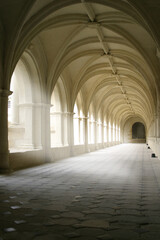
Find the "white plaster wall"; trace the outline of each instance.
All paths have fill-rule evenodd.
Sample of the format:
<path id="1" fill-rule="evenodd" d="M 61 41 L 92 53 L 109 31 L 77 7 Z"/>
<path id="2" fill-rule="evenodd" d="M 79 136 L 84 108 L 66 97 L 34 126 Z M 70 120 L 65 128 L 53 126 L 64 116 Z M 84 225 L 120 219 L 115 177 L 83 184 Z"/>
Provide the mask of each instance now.
<path id="1" fill-rule="evenodd" d="M 73 151 L 75 156 L 78 155 L 85 153 L 85 145 L 76 145 L 73 147 Z"/>
<path id="2" fill-rule="evenodd" d="M 23 143 L 24 136 L 25 130 L 23 127 L 17 126 L 12 126 L 12 127 L 10 126 L 8 130 L 9 144 L 9 149 L 16 148 L 18 148 L 18 146 L 20 147 Z"/>
<path id="3" fill-rule="evenodd" d="M 45 157 L 45 154 L 43 150 L 37 151 L 39 150 L 30 151 L 22 152 L 11 153 L 9 154 L 9 158 L 10 168 L 14 170 L 16 170 L 31 167 L 45 163 L 44 161 Z"/>
<path id="4" fill-rule="evenodd" d="M 151 153 L 155 153 L 158 158 L 160 159 L 160 138 L 150 137 L 147 139 L 147 142 L 151 149 Z"/>
<path id="5" fill-rule="evenodd" d="M 51 161 L 53 161 L 61 159 L 70 157 L 70 147 L 68 146 L 64 147 L 61 147 L 51 148 Z"/>

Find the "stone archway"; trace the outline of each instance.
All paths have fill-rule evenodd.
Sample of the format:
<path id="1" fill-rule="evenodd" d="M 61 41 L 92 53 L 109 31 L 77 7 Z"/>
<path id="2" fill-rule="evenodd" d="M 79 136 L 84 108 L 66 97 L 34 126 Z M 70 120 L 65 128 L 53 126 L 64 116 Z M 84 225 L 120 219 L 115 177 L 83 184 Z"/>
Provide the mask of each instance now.
<path id="1" fill-rule="evenodd" d="M 133 124 L 132 127 L 132 139 L 136 139 L 141 140 L 139 139 L 143 140 L 141 139 L 145 140 L 146 138 L 145 127 L 141 122 L 137 122 Z"/>
<path id="2" fill-rule="evenodd" d="M 123 142 L 126 143 L 145 143 L 146 141 L 147 131 L 147 127 L 145 122 L 141 118 L 137 117 L 132 117 L 134 118 L 129 118 L 126 122 L 124 126 L 123 133 Z"/>

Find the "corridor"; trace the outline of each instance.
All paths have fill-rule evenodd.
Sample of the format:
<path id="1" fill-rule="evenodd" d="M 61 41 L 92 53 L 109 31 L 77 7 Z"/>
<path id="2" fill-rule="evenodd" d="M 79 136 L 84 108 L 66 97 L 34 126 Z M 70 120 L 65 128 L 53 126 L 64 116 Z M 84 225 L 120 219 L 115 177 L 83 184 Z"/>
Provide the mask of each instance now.
<path id="1" fill-rule="evenodd" d="M 160 240 L 160 161 L 156 158 L 151 158 L 151 152 L 145 144 L 123 144 L 82 155 L 58 161 L 54 163 L 14 172 L 8 176 L 2 175 L 0 177 L 0 240 L 10 239 L 15 240 L 66 240 L 70 239 L 77 240 L 92 240 L 96 239 L 103 240 L 145 240 Z"/>

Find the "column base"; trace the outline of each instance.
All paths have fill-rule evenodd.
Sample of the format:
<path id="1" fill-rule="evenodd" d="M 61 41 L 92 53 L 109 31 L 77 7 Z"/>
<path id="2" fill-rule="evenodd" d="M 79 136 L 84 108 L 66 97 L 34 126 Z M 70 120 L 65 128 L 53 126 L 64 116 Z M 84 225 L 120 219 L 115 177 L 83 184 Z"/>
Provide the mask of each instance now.
<path id="1" fill-rule="evenodd" d="M 0 174 L 10 174 L 14 171 L 11 169 L 1 169 L 0 167 Z"/>
<path id="2" fill-rule="evenodd" d="M 44 161 L 44 163 L 50 163 L 54 161 L 54 156 L 52 156 L 51 149 L 47 149 L 49 150 L 45 150 Z"/>
<path id="3" fill-rule="evenodd" d="M 9 167 L 9 157 L 8 153 L 0 153 L 0 174 L 6 174 L 12 172 L 12 171 Z"/>

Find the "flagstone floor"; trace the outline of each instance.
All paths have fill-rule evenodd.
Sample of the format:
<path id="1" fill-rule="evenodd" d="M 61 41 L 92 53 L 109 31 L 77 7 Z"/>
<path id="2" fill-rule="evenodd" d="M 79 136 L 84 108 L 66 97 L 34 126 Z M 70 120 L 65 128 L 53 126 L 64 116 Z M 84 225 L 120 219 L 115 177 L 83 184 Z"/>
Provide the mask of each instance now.
<path id="1" fill-rule="evenodd" d="M 160 161 L 156 158 L 151 158 L 151 150 L 148 150 L 146 144 L 123 144 L 79 156 L 58 161 L 54 163 L 15 172 L 9 175 L 0 175 L 0 240 L 10 239 L 17 240 L 68 240 L 70 239 L 77 240 L 160 240 Z"/>

